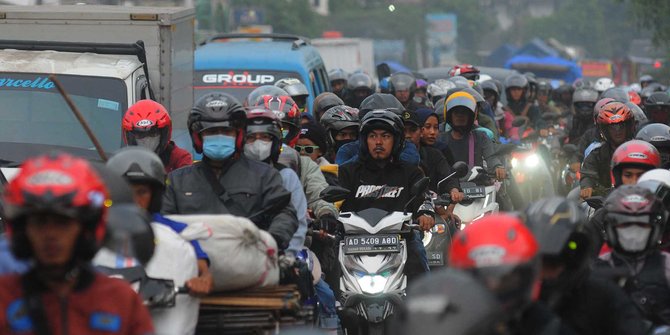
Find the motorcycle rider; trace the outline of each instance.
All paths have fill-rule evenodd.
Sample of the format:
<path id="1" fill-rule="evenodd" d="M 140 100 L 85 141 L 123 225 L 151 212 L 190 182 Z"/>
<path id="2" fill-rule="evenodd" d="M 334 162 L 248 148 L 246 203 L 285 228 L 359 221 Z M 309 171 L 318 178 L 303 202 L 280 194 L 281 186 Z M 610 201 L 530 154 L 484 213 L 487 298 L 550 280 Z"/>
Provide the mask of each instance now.
<path id="1" fill-rule="evenodd" d="M 299 79 L 293 78 L 285 78 L 277 81 L 274 85 L 280 88 L 286 92 L 292 99 L 298 107 L 301 113 L 305 113 L 309 114 L 309 111 L 307 107 L 307 100 L 309 96 L 309 92 L 306 86 Z"/>
<path id="2" fill-rule="evenodd" d="M 585 226 L 586 219 L 576 203 L 561 197 L 544 198 L 532 204 L 525 210 L 525 221 L 538 240 L 542 262 L 540 300 L 559 316 L 564 322 L 579 334 L 637 334 L 646 327 L 640 314 L 622 290 L 614 284 L 591 273 L 589 256 L 591 245 L 590 238 Z"/>
<path id="3" fill-rule="evenodd" d="M 131 106 L 124 115 L 122 121 L 123 140 L 126 145 L 136 145 L 144 147 L 158 154 L 165 168 L 168 173 L 181 167 L 191 165 L 193 161 L 189 152 L 177 146 L 171 141 L 172 123 L 170 116 L 165 108 L 160 104 L 152 100 L 140 100 Z"/>
<path id="4" fill-rule="evenodd" d="M 504 83 L 505 87 L 505 92 L 507 99 L 507 105 L 505 108 L 512 112 L 514 116 L 524 116 L 529 118 L 531 125 L 534 129 L 544 129 L 544 127 L 539 110 L 533 103 L 533 101 L 529 101 L 530 90 L 529 86 L 529 82 L 525 75 L 518 74 L 512 74 L 506 78 Z"/>
<path id="5" fill-rule="evenodd" d="M 581 168 L 580 191 L 581 198 L 588 198 L 592 196 L 594 188 L 605 189 L 609 189 L 612 183 L 610 175 L 610 168 L 608 164 L 612 159 L 612 154 L 617 147 L 627 141 L 633 138 L 635 131 L 635 120 L 629 108 L 625 105 L 619 102 L 612 102 L 603 106 L 598 113 L 597 122 L 598 131 L 600 135 L 604 140 L 597 146 L 585 157 Z"/>
<path id="6" fill-rule="evenodd" d="M 376 87 L 373 80 L 371 76 L 366 73 L 362 72 L 356 72 L 349 77 L 347 87 L 348 91 L 348 95 L 344 100 L 348 106 L 355 108 L 359 108 L 363 100 L 374 93 Z"/>
<path id="7" fill-rule="evenodd" d="M 640 89 L 644 89 L 645 88 L 651 84 L 656 82 L 654 78 L 650 75 L 641 75 L 639 81 L 640 79 Z"/>
<path id="8" fill-rule="evenodd" d="M 359 133 L 361 138 L 359 155 L 356 160 L 339 167 L 339 178 L 341 186 L 351 191 L 343 203 L 341 208 L 342 212 L 351 211 L 359 211 L 369 208 L 377 208 L 388 211 L 405 211 L 405 206 L 411 199 L 410 188 L 425 176 L 416 165 L 410 165 L 400 160 L 400 154 L 405 143 L 404 126 L 401 117 L 392 111 L 384 110 L 374 110 L 367 113 L 362 120 Z M 429 271 L 426 253 L 418 234 L 411 234 L 408 240 L 408 253 L 406 271 L 407 276 L 411 280 L 422 273 Z M 424 201 L 423 197 L 417 196 L 408 209 L 425 232 L 429 230 L 435 225 L 434 212 L 432 203 Z"/>
<path id="9" fill-rule="evenodd" d="M 670 125 L 670 94 L 667 92 L 655 92 L 646 99 L 644 106 L 644 111 L 648 118 L 650 123 L 661 123 L 666 125 Z"/>
<path id="10" fill-rule="evenodd" d="M 329 109 L 335 106 L 340 105 L 345 105 L 344 101 L 336 95 L 330 92 L 325 92 L 318 95 L 314 100 L 312 107 L 314 122 L 318 123 L 325 112 Z"/>
<path id="11" fill-rule="evenodd" d="M 129 147 L 121 150 L 107 161 L 106 166 L 120 176 L 125 178 L 131 187 L 135 203 L 141 208 L 148 211 L 152 216 L 151 226 L 157 243 L 152 259 L 145 267 L 147 275 L 153 278 L 172 279 L 177 287 L 185 285 L 189 288 L 189 293 L 194 296 L 203 296 L 209 294 L 213 287 L 213 279 L 209 269 L 209 256 L 201 247 L 198 241 L 187 241 L 179 235 L 188 225 L 168 219 L 159 214 L 165 187 L 165 170 L 158 156 L 151 152 L 142 148 Z M 194 334 L 198 314 L 198 300 L 180 296 L 175 307 L 167 309 L 154 309 L 150 311 L 158 334 Z"/>
<path id="12" fill-rule="evenodd" d="M 537 100 L 536 98 L 537 103 L 540 113 L 540 115 L 544 115 L 546 113 L 553 113 L 560 114 L 560 110 L 553 105 L 555 104 L 551 100 L 552 92 L 553 88 L 552 88 L 551 84 L 545 81 L 541 81 L 538 83 Z"/>
<path id="13" fill-rule="evenodd" d="M 332 143 L 332 152 L 328 153 L 329 161 L 334 162 L 338 151 L 344 145 L 356 141 L 358 138 L 358 133 L 359 119 L 358 110 L 345 105 L 333 107 L 326 111 L 320 120 L 320 124 L 325 128 L 328 133 L 330 143 Z"/>
<path id="14" fill-rule="evenodd" d="M 417 112 L 411 111 L 405 111 L 403 114 L 405 133 L 405 140 L 412 143 L 418 148 L 421 159 L 420 167 L 426 176 L 430 178 L 429 190 L 438 194 L 449 193 L 453 204 L 445 211 L 443 207 L 437 207 L 436 212 L 446 221 L 455 219 L 453 216 L 453 209 L 456 203 L 462 201 L 464 195 L 460 191 L 460 186 L 457 179 L 453 178 L 442 183 L 438 189 L 438 183 L 452 173 L 451 167 L 447 162 L 445 158 L 439 150 L 429 146 L 422 145 L 421 140 L 421 129 L 422 121 Z"/>
<path id="15" fill-rule="evenodd" d="M 290 193 L 283 188 L 281 177 L 278 172 L 266 164 L 248 159 L 242 155 L 246 115 L 242 107 L 234 97 L 223 93 L 210 93 L 200 98 L 190 112 L 188 120 L 188 127 L 195 151 L 203 154 L 203 160 L 191 166 L 174 171 L 169 174 L 162 209 L 163 214 L 229 214 L 245 217 L 253 222 L 261 229 L 267 230 L 274 238 L 280 250 L 286 249 L 298 226 L 296 211 L 290 204 Z"/>
<path id="16" fill-rule="evenodd" d="M 126 282 L 97 273 L 90 264 L 105 235 L 106 215 L 110 204 L 107 189 L 100 178 L 86 161 L 63 153 L 54 153 L 25 160 L 18 175 L 8 184 L 2 195 L 13 254 L 18 258 L 32 261 L 27 274 L 0 276 L 0 334 L 154 334 L 150 316 L 141 299 Z"/>
<path id="17" fill-rule="evenodd" d="M 574 87 L 568 84 L 563 84 L 553 91 L 553 95 L 552 99 L 554 102 L 556 107 L 560 110 L 562 114 L 568 114 L 572 111 L 571 107 L 574 102 L 573 99 L 573 95 L 575 91 Z"/>
<path id="18" fill-rule="evenodd" d="M 330 81 L 332 93 L 333 93 L 343 100 L 346 99 L 347 93 L 346 89 L 348 81 L 348 74 L 344 70 L 340 68 L 336 68 L 329 71 L 328 73 L 328 77 Z"/>
<path id="19" fill-rule="evenodd" d="M 337 170 L 338 166 L 330 163 L 326 156 L 329 152 L 329 144 L 327 131 L 317 124 L 310 124 L 302 126 L 300 137 L 295 148 L 302 155 L 308 157 L 318 165 L 321 170 L 328 185 L 335 186 L 340 184 L 337 177 Z"/>
<path id="20" fill-rule="evenodd" d="M 491 172 L 495 172 L 497 179 L 501 180 L 506 177 L 506 171 L 501 161 L 494 154 L 493 143 L 483 132 L 473 131 L 477 111 L 476 102 L 473 96 L 466 92 L 456 92 L 447 99 L 445 106 L 445 117 L 446 123 L 450 125 L 452 130 L 446 132 L 441 135 L 440 139 L 448 145 L 456 161 L 463 161 L 467 163 L 470 168 L 475 166 L 486 167 Z"/>
<path id="21" fill-rule="evenodd" d="M 508 318 L 506 323 L 509 333 L 516 334 L 572 334 L 573 332 L 566 327 L 557 316 L 544 306 L 536 302 L 540 280 L 540 257 L 538 244 L 533 235 L 520 218 L 507 214 L 491 214 L 473 222 L 455 235 L 449 251 L 449 267 L 468 271 L 480 282 L 484 284 L 496 297 Z"/>
<path id="22" fill-rule="evenodd" d="M 642 140 L 651 144 L 659 151 L 661 159 L 661 168 L 665 169 L 670 168 L 670 126 L 658 123 L 653 123 L 645 126 L 638 131 L 635 138 L 639 140 Z"/>
<path id="23" fill-rule="evenodd" d="M 612 79 L 606 77 L 602 77 L 598 79 L 597 79 L 593 86 L 594 89 L 601 95 L 607 90 L 616 86 Z"/>
<path id="24" fill-rule="evenodd" d="M 456 65 L 452 67 L 452 68 L 449 72 L 450 77 L 460 76 L 465 78 L 468 80 L 477 81 L 480 76 L 480 70 L 474 66 L 469 64 L 459 64 L 461 65 Z"/>
<path id="25" fill-rule="evenodd" d="M 420 102 L 414 99 L 417 87 L 416 84 L 416 78 L 412 74 L 404 72 L 396 72 L 389 79 L 388 87 L 389 93 L 396 97 L 406 109 L 417 110 L 420 106 Z"/>
<path id="26" fill-rule="evenodd" d="M 584 146 L 584 149 L 579 151 L 582 154 L 588 145 L 597 140 L 597 132 L 593 117 L 595 105 L 598 100 L 598 92 L 590 88 L 583 88 L 575 91 L 572 97 L 572 106 L 573 110 L 572 117 L 572 121 L 569 134 L 569 143 L 580 146 L 582 142 L 589 143 Z M 585 141 L 581 141 L 583 137 Z"/>
<path id="27" fill-rule="evenodd" d="M 645 317 L 650 320 L 656 325 L 666 325 L 670 324 L 670 262 L 670 255 L 659 250 L 658 246 L 668 214 L 660 200 L 648 189 L 635 185 L 626 185 L 618 188 L 609 195 L 604 203 L 604 207 L 607 213 L 605 219 L 605 227 L 607 235 L 607 243 L 613 250 L 601 256 L 596 265 L 601 268 L 617 268 L 627 273 L 618 283 L 630 297 Z"/>

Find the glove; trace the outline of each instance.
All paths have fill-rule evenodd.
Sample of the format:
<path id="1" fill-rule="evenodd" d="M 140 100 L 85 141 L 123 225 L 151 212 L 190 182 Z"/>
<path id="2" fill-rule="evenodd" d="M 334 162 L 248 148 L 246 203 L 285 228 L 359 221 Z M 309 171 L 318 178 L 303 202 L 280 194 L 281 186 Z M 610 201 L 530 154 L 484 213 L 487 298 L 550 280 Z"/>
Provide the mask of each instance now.
<path id="1" fill-rule="evenodd" d="M 321 216 L 315 224 L 315 229 L 320 230 L 324 230 L 331 234 L 336 234 L 340 229 L 341 223 L 331 214 L 326 214 Z"/>

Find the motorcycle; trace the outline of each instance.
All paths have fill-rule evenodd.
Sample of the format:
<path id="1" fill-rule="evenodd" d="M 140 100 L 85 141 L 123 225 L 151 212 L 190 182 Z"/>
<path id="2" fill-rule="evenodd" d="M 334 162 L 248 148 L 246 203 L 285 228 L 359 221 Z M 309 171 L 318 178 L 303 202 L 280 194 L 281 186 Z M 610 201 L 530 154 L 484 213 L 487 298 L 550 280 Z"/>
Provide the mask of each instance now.
<path id="1" fill-rule="evenodd" d="M 460 186 L 464 194 L 464 199 L 455 206 L 454 212 L 461 220 L 461 229 L 475 221 L 485 216 L 499 211 L 499 205 L 497 202 L 497 189 L 496 182 L 492 183 L 488 173 L 481 167 L 474 166 L 461 181 Z M 440 197 L 445 200 L 450 199 L 448 194 L 445 194 Z"/>
<path id="2" fill-rule="evenodd" d="M 419 227 L 412 223 L 412 212 L 388 212 L 374 207 L 357 212 L 341 212 L 339 218 L 344 227 L 345 235 L 339 246 L 339 260 L 342 272 L 340 282 L 342 310 L 340 312 L 340 318 L 348 334 L 385 334 L 388 329 L 388 321 L 402 302 L 407 284 L 407 278 L 404 271 L 408 253 L 406 237 Z M 413 198 L 409 203 L 418 196 L 424 194 L 429 182 L 427 178 L 423 178 L 410 191 Z M 342 200 L 343 197 L 335 198 L 324 195 L 324 199 L 328 202 Z"/>

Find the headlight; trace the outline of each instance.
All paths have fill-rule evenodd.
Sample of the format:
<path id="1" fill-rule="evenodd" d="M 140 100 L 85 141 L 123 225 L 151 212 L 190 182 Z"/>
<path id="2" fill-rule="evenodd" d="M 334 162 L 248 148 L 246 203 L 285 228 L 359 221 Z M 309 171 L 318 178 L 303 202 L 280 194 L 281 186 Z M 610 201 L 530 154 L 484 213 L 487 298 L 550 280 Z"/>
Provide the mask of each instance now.
<path id="1" fill-rule="evenodd" d="M 391 271 L 386 271 L 381 274 L 377 275 L 366 274 L 361 276 L 358 275 L 361 273 L 356 273 L 357 280 L 359 285 L 364 293 L 373 294 L 377 294 L 383 292 L 389 277 L 391 275 Z"/>
<path id="2" fill-rule="evenodd" d="M 512 158 L 511 160 L 511 164 L 513 168 L 516 168 L 518 164 L 518 159 L 516 158 Z"/>
<path id="3" fill-rule="evenodd" d="M 525 159 L 525 166 L 531 168 L 532 168 L 536 167 L 539 163 L 540 162 L 539 159 L 540 159 L 536 154 L 532 154 Z"/>

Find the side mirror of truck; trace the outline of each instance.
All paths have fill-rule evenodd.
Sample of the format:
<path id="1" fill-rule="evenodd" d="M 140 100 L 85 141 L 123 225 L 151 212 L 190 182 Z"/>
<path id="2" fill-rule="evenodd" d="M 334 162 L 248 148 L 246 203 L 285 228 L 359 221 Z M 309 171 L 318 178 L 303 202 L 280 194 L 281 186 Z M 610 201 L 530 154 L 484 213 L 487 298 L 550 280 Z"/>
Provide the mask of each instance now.
<path id="1" fill-rule="evenodd" d="M 327 186 L 320 194 L 320 199 L 324 200 L 328 202 L 335 202 L 345 200 L 351 192 L 351 191 L 345 188 L 337 186 Z"/>

